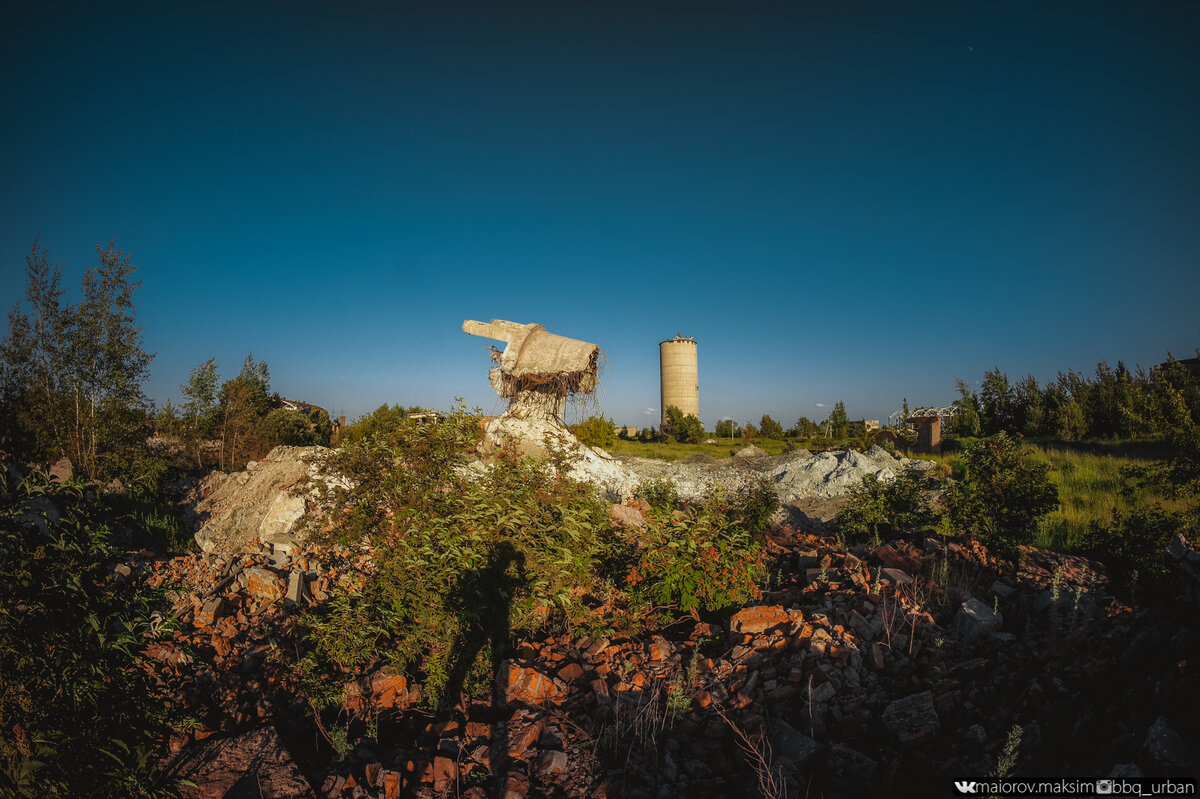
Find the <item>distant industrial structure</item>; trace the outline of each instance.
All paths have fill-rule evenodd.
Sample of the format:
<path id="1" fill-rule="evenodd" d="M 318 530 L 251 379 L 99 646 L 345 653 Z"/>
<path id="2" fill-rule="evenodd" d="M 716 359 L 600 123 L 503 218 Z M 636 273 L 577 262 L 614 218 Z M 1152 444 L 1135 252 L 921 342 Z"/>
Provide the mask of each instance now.
<path id="1" fill-rule="evenodd" d="M 678 333 L 675 338 L 660 342 L 660 397 L 661 423 L 667 423 L 667 407 L 676 406 L 686 415 L 699 416 L 697 343 L 693 337 L 684 337 Z"/>

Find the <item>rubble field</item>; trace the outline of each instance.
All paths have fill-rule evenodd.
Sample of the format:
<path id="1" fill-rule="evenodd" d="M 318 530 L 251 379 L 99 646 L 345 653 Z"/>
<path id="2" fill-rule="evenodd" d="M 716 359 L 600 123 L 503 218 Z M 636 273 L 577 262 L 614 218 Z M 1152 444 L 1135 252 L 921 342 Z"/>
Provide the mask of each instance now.
<path id="1" fill-rule="evenodd" d="M 195 721 L 172 740 L 168 768 L 198 785 L 184 790 L 190 797 L 678 797 L 924 795 L 948 792 L 953 781 L 992 774 L 1011 730 L 1020 725 L 1019 774 L 1074 777 L 1191 775 L 1196 763 L 1187 742 L 1199 735 L 1196 619 L 1126 604 L 1110 594 L 1101 563 L 1027 547 L 1015 565 L 996 561 L 977 543 L 927 535 L 846 549 L 819 530 L 779 523 L 768 538 L 770 582 L 760 604 L 701 619 L 688 618 L 632 637 L 563 635 L 519 642 L 513 655 L 495 666 L 495 684 L 449 714 L 433 715 L 408 677 L 379 668 L 339 686 L 348 727 L 343 758 L 334 755 L 336 731 L 320 729 L 290 681 L 288 663 L 298 638 L 297 607 L 327 603 L 337 585 L 350 585 L 373 567 L 370 550 L 317 549 L 298 535 L 295 512 L 257 515 L 251 508 L 274 507 L 283 494 L 313 503 L 291 463 L 305 453 L 277 451 L 244 475 L 221 476 L 197 487 L 203 498 L 195 524 L 240 532 L 209 551 L 167 560 L 135 559 L 128 565 L 155 584 L 178 587 L 173 597 L 182 622 L 173 643 L 150 652 L 162 675 L 181 684 L 177 699 Z M 624 467 L 644 479 L 670 475 L 680 486 L 732 484 L 768 475 L 790 503 L 835 500 L 866 474 L 905 466 L 870 453 L 746 459 L 721 465 L 653 463 Z M 637 523 L 638 502 L 613 503 L 614 523 Z M 253 492 L 254 501 L 239 505 L 237 483 Z M 261 479 L 273 469 L 281 475 L 277 485 Z"/>

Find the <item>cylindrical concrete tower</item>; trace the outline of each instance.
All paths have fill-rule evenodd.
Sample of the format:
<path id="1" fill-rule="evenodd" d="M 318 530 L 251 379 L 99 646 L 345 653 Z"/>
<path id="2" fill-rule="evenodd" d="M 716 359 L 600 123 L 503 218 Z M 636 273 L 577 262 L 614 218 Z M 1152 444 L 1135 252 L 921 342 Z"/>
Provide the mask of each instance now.
<path id="1" fill-rule="evenodd" d="M 660 342 L 661 422 L 666 422 L 667 418 L 666 411 L 669 406 L 677 406 L 685 415 L 693 415 L 699 418 L 697 345 L 694 337 L 683 337 L 677 333 L 675 338 Z"/>

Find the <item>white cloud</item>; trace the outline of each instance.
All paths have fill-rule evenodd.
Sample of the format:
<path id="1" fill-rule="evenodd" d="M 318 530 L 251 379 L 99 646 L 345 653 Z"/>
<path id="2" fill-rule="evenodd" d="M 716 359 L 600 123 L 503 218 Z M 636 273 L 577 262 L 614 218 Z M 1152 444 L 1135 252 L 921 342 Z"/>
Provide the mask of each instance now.
<path id="1" fill-rule="evenodd" d="M 657 409 L 652 407 L 647 407 L 643 413 L 648 416 L 655 414 Z"/>
<path id="2" fill-rule="evenodd" d="M 816 407 L 821 408 L 822 408 L 826 407 L 824 403 L 816 403 Z"/>

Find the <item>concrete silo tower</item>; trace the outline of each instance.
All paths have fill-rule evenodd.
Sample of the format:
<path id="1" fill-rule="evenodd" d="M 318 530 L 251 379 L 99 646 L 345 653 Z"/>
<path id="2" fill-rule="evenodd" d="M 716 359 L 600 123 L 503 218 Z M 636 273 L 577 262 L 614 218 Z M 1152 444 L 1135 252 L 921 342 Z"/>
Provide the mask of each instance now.
<path id="1" fill-rule="evenodd" d="M 694 337 L 683 337 L 677 333 L 675 338 L 660 342 L 661 414 L 661 422 L 665 423 L 667 419 L 666 411 L 669 406 L 677 406 L 685 415 L 693 415 L 699 418 L 697 345 Z"/>

